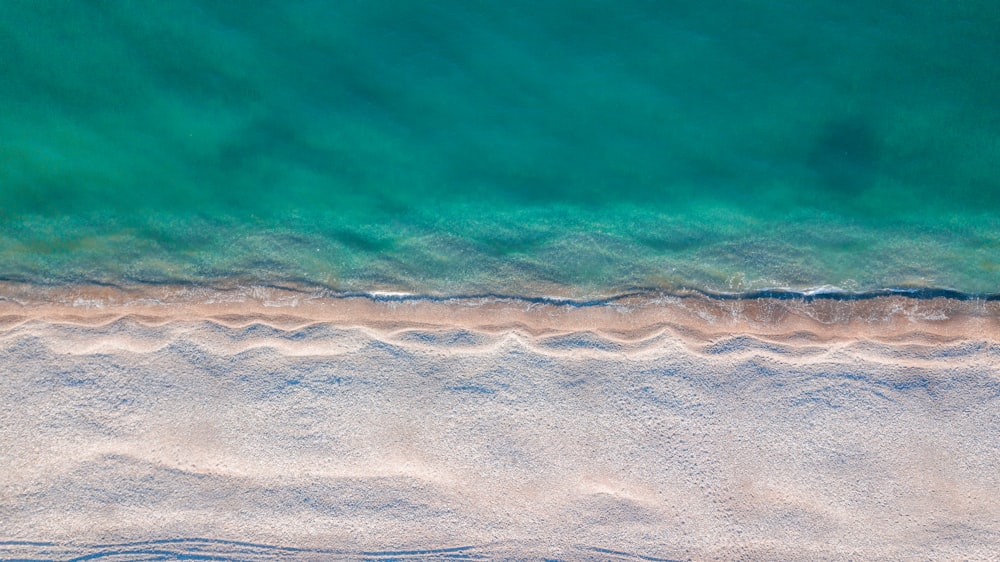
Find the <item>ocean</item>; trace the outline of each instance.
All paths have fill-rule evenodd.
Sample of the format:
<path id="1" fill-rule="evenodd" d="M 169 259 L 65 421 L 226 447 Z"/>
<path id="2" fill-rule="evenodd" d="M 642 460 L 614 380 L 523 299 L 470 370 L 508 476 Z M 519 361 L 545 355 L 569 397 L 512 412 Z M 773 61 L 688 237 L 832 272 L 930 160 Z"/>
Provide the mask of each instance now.
<path id="1" fill-rule="evenodd" d="M 438 2 L 400 6 L 396 1 L 322 3 L 173 2 L 162 6 L 116 2 L 11 2 L 4 8 L 0 53 L 0 278 L 43 284 L 305 285 L 338 291 L 400 291 L 435 295 L 476 294 L 607 296 L 636 289 L 738 292 L 772 288 L 866 290 L 906 287 L 947 288 L 969 293 L 996 293 L 1000 262 L 1000 128 L 999 9 L 994 2 L 594 2 Z"/>

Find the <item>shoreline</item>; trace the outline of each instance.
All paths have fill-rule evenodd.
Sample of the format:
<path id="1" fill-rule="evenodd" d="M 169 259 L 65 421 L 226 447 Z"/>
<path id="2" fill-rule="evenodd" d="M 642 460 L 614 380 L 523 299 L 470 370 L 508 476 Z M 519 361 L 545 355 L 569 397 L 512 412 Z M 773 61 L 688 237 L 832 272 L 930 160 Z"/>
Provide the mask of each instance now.
<path id="1" fill-rule="evenodd" d="M 895 339 L 916 336 L 934 341 L 976 338 L 1000 342 L 1000 297 L 948 296 L 947 292 L 926 290 L 891 290 L 869 293 L 799 293 L 776 291 L 748 293 L 741 297 L 693 292 L 673 294 L 638 292 L 592 301 L 487 295 L 446 297 L 397 293 L 334 294 L 326 290 L 251 286 L 228 289 L 170 285 L 140 286 L 125 288 L 90 285 L 74 287 L 0 283 L 0 326 L 11 327 L 32 320 L 97 326 L 125 318 L 149 324 L 206 320 L 229 326 L 257 323 L 287 330 L 317 323 L 375 328 L 381 330 L 461 328 L 496 333 L 516 330 L 536 336 L 576 332 L 594 332 L 630 341 L 668 328 L 689 338 L 706 340 L 733 333 L 826 340 L 862 338 Z"/>

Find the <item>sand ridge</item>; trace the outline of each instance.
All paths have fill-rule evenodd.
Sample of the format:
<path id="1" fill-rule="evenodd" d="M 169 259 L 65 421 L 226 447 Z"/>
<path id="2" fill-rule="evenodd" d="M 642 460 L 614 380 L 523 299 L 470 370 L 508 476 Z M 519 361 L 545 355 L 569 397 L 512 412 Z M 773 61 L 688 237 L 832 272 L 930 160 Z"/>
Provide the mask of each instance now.
<path id="1" fill-rule="evenodd" d="M 908 297 L 900 295 L 878 296 L 861 300 L 771 298 L 721 299 L 697 293 L 678 295 L 646 293 L 587 302 L 503 297 L 429 297 L 381 294 L 340 296 L 321 290 L 263 287 L 237 287 L 228 290 L 181 286 L 144 286 L 125 289 L 99 286 L 49 287 L 10 283 L 0 284 L 0 326 L 13 326 L 32 319 L 94 326 L 127 318 L 150 325 L 180 321 L 207 320 L 231 327 L 259 324 L 285 329 L 297 329 L 315 323 L 368 327 L 387 332 L 409 329 L 462 328 L 495 333 L 517 331 L 535 336 L 600 330 L 603 337 L 634 341 L 666 328 L 686 337 L 709 340 L 725 334 L 746 333 L 774 338 L 826 340 L 866 338 L 885 339 L 915 337 L 939 341 L 969 337 L 1000 342 L 1000 300 Z"/>

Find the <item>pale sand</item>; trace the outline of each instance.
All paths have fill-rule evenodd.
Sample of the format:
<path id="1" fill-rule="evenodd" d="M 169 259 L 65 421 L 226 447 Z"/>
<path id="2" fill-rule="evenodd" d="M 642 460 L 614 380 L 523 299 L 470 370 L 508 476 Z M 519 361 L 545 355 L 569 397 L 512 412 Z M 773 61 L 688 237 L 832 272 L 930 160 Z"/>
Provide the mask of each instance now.
<path id="1" fill-rule="evenodd" d="M 700 297 L 640 297 L 585 307 L 507 299 L 419 300 L 348 299 L 277 289 L 214 291 L 169 287 L 139 290 L 6 286 L 0 290 L 0 542 L 0 558 L 114 555 L 121 559 L 187 554 L 248 559 L 283 557 L 318 559 L 390 556 L 441 558 L 449 556 L 670 559 L 996 559 L 1000 529 L 1000 302 L 886 297 L 860 301 L 790 300 L 721 301 Z"/>

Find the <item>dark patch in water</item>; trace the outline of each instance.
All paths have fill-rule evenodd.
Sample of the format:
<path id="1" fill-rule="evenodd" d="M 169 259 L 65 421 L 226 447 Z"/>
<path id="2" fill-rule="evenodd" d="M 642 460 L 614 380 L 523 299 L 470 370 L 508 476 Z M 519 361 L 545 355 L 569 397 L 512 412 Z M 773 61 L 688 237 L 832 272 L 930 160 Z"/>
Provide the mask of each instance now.
<path id="1" fill-rule="evenodd" d="M 808 158 L 808 166 L 818 177 L 821 187 L 845 195 L 858 194 L 871 186 L 878 171 L 880 159 L 880 150 L 879 141 L 870 122 L 860 117 L 849 117 L 827 123 L 816 140 Z"/>
<path id="2" fill-rule="evenodd" d="M 367 252 L 381 252 L 393 249 L 396 245 L 395 240 L 386 238 L 378 238 L 373 236 L 369 236 L 346 229 L 343 229 L 336 232 L 334 236 L 339 242 L 352 249 Z"/>

